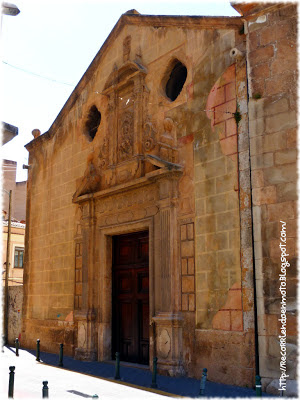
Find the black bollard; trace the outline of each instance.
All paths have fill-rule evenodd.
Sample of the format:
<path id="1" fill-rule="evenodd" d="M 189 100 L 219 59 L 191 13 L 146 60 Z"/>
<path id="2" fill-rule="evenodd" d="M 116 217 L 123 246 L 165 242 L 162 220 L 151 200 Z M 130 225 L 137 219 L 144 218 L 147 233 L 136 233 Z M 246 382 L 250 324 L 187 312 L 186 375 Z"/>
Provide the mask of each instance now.
<path id="1" fill-rule="evenodd" d="M 17 337 L 15 340 L 16 355 L 17 356 L 19 356 L 19 341 Z"/>
<path id="2" fill-rule="evenodd" d="M 49 394 L 48 381 L 43 381 L 42 384 L 43 382 L 42 394 L 42 398 L 48 398 L 49 396 Z"/>
<path id="3" fill-rule="evenodd" d="M 258 375 L 256 375 L 255 379 L 256 393 L 256 397 L 262 397 L 262 392 L 261 377 Z"/>
<path id="4" fill-rule="evenodd" d="M 60 347 L 59 358 L 59 362 L 58 366 L 61 367 L 63 367 L 63 345 L 61 342 Z"/>
<path id="5" fill-rule="evenodd" d="M 40 362 L 40 339 L 37 339 L 37 343 L 36 356 L 36 361 Z"/>
<path id="6" fill-rule="evenodd" d="M 16 366 L 10 366 L 9 369 L 10 370 L 9 375 L 9 383 L 8 394 L 8 398 L 13 398 L 14 396 L 14 377 L 15 371 L 14 373 L 15 367 Z"/>
<path id="7" fill-rule="evenodd" d="M 116 358 L 115 371 L 115 375 L 114 379 L 119 380 L 120 380 L 120 353 L 118 352 L 115 353 Z"/>
<path id="8" fill-rule="evenodd" d="M 157 388 L 157 384 L 156 380 L 157 374 L 157 359 L 158 361 L 157 357 L 154 357 L 153 360 L 153 364 L 152 381 L 151 388 Z"/>
<path id="9" fill-rule="evenodd" d="M 200 385 L 200 389 L 199 396 L 204 396 L 205 391 L 205 387 L 207 375 L 207 369 L 205 368 L 203 368 L 202 379 L 201 377 Z"/>

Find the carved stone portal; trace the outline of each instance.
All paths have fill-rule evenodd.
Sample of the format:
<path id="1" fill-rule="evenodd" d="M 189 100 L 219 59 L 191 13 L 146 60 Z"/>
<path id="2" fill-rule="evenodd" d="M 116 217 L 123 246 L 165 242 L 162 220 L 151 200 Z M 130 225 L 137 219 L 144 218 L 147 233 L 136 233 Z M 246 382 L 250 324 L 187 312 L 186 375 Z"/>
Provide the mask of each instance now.
<path id="1" fill-rule="evenodd" d="M 131 156 L 133 155 L 133 113 L 131 112 L 126 112 L 121 116 L 120 121 L 120 126 L 118 142 L 118 149 L 119 161 L 123 161 L 127 159 Z"/>

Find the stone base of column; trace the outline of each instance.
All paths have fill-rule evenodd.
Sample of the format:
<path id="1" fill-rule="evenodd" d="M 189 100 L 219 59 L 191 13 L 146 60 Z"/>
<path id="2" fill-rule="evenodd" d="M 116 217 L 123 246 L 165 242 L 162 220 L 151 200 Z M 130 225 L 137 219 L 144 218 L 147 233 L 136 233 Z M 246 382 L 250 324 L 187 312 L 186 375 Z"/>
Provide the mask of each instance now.
<path id="1" fill-rule="evenodd" d="M 186 375 L 184 368 L 181 364 L 181 362 L 177 360 L 173 361 L 162 361 L 158 360 L 157 367 L 158 373 L 162 375 L 176 377 L 181 377 Z"/>
<path id="2" fill-rule="evenodd" d="M 98 357 L 97 350 L 97 342 L 95 336 L 96 329 L 95 328 L 95 314 L 92 309 L 87 311 L 76 311 L 74 315 L 77 326 L 77 346 L 75 349 L 75 359 L 86 361 L 96 361 Z"/>
<path id="3" fill-rule="evenodd" d="M 185 376 L 185 371 L 182 364 L 182 319 L 181 315 L 177 313 L 159 313 L 152 319 L 155 323 L 155 332 L 156 354 L 158 358 L 157 368 L 159 373 L 172 376 Z"/>
<path id="4" fill-rule="evenodd" d="M 91 350 L 79 348 L 75 348 L 75 354 L 74 358 L 81 361 L 97 361 L 97 353 L 95 350 Z"/>

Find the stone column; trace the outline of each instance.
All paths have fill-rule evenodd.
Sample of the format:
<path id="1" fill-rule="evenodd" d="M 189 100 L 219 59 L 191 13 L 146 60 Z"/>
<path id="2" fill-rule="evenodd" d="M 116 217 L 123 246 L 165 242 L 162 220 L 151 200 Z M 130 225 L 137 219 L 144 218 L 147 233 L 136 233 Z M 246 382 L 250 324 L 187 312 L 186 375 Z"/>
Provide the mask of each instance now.
<path id="1" fill-rule="evenodd" d="M 158 359 L 158 370 L 162 373 L 168 374 L 172 376 L 181 375 L 184 373 L 182 365 L 182 319 L 177 305 L 180 303 L 176 297 L 180 296 L 180 291 L 176 290 L 178 286 L 179 275 L 178 271 L 177 236 L 177 193 L 178 179 L 182 173 L 171 172 L 169 176 L 159 180 L 160 196 L 159 204 L 160 206 L 159 218 L 157 219 L 158 225 L 156 232 L 157 237 L 155 245 L 156 249 L 155 270 L 155 297 L 156 301 L 155 312 L 153 319 L 155 326 L 155 348 Z"/>
<path id="2" fill-rule="evenodd" d="M 95 227 L 96 223 L 94 215 L 94 205 L 92 200 L 91 200 L 83 204 L 82 225 L 82 303 L 81 310 L 76 310 L 74 316 L 78 326 L 78 346 L 75 350 L 75 359 L 88 360 L 92 361 L 97 359 L 96 317 L 96 313 L 93 304 L 93 282 L 94 248 L 94 243 Z"/>

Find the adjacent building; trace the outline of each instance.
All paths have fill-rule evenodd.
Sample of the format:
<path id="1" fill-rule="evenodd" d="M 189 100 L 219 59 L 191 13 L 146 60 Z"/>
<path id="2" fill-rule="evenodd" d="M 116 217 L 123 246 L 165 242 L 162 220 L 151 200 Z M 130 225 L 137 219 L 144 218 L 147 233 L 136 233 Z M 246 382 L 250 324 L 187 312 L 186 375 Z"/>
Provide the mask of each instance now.
<path id="1" fill-rule="evenodd" d="M 149 16 L 131 10 L 122 15 L 49 130 L 42 135 L 34 129 L 34 140 L 25 146 L 29 152 L 29 166 L 26 225 L 22 346 L 34 348 L 38 334 L 44 351 L 57 352 L 59 343 L 64 343 L 65 353 L 81 360 L 111 360 L 117 350 L 124 361 L 152 365 L 153 357 L 158 356 L 158 372 L 167 374 L 200 377 L 202 368 L 208 368 L 210 380 L 230 384 L 254 386 L 255 373 L 262 375 L 263 389 L 277 394 L 280 374 L 280 319 L 282 294 L 279 290 L 281 266 L 280 244 L 283 221 L 290 265 L 287 269 L 287 349 L 286 360 L 289 393 L 295 393 L 297 332 L 296 325 L 296 128 L 297 73 L 296 38 L 297 19 L 296 6 L 289 3 L 238 3 L 234 5 L 241 17 Z"/>

